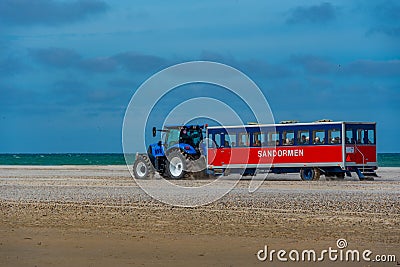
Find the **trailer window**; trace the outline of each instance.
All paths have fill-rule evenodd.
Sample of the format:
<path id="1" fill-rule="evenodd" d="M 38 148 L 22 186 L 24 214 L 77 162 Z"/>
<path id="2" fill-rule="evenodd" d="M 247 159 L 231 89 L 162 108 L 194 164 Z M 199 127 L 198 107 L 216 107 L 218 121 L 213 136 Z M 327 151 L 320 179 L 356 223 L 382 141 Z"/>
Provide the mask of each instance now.
<path id="1" fill-rule="evenodd" d="M 208 147 L 211 148 L 219 148 L 221 144 L 221 134 L 212 134 L 210 133 L 208 137 Z"/>
<path id="2" fill-rule="evenodd" d="M 357 129 L 356 132 L 357 144 L 375 144 L 375 131 L 372 129 L 368 130 L 364 129 Z"/>
<path id="3" fill-rule="evenodd" d="M 314 130 L 313 133 L 313 144 L 324 144 L 325 142 L 325 131 L 323 130 Z"/>
<path id="4" fill-rule="evenodd" d="M 237 145 L 236 140 L 236 134 L 226 134 L 225 137 L 225 147 L 235 147 Z"/>
<path id="5" fill-rule="evenodd" d="M 260 132 L 256 132 L 254 133 L 253 134 L 253 145 L 251 146 L 255 147 L 258 147 L 265 146 L 265 134 Z"/>
<path id="6" fill-rule="evenodd" d="M 300 130 L 299 132 L 298 130 L 297 137 L 297 144 L 302 145 L 308 145 L 310 143 L 309 138 L 309 131 L 307 130 Z"/>
<path id="7" fill-rule="evenodd" d="M 241 147 L 249 146 L 249 134 L 247 133 L 239 133 L 239 138 L 238 142 L 239 142 L 238 146 Z"/>
<path id="8" fill-rule="evenodd" d="M 266 136 L 267 140 L 267 141 L 268 146 L 276 146 L 280 145 L 279 138 L 279 133 L 277 132 L 267 132 Z"/>
<path id="9" fill-rule="evenodd" d="M 282 134 L 282 145 L 293 145 L 294 143 L 294 131 L 283 131 Z"/>
<path id="10" fill-rule="evenodd" d="M 328 143 L 331 144 L 340 144 L 341 142 L 341 137 L 340 139 L 341 133 L 342 132 L 338 129 L 331 129 L 329 130 L 328 131 Z"/>
<path id="11" fill-rule="evenodd" d="M 212 134 L 210 133 L 209 132 L 207 142 L 208 148 L 215 148 L 215 144 L 213 140 Z"/>
<path id="12" fill-rule="evenodd" d="M 346 130 L 346 144 L 354 144 L 353 130 L 349 129 L 351 130 Z"/>
<path id="13" fill-rule="evenodd" d="M 367 141 L 368 139 L 368 144 L 375 144 L 375 130 L 371 130 L 373 129 L 367 131 L 368 135 L 367 139 L 368 137 Z"/>
<path id="14" fill-rule="evenodd" d="M 213 139 L 218 149 L 219 146 L 220 148 L 221 146 L 221 134 L 214 134 L 214 139 Z"/>
<path id="15" fill-rule="evenodd" d="M 365 131 L 367 130 L 361 129 L 357 129 L 357 144 L 364 144 L 365 135 Z"/>

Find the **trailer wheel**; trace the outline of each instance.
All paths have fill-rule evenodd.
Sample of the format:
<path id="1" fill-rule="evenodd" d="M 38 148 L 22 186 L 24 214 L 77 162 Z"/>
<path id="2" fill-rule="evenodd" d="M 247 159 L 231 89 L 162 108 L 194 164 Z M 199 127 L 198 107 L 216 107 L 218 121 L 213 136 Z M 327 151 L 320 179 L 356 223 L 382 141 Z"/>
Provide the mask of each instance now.
<path id="1" fill-rule="evenodd" d="M 133 172 L 136 179 L 152 179 L 154 176 L 155 171 L 153 166 L 150 160 L 147 155 L 138 155 L 138 156 L 133 166 Z"/>
<path id="2" fill-rule="evenodd" d="M 338 180 L 344 180 L 345 176 L 345 173 L 343 172 L 339 172 L 341 173 L 337 173 L 336 176 Z"/>
<path id="3" fill-rule="evenodd" d="M 185 175 L 187 172 L 187 163 L 186 159 L 179 150 L 174 150 L 168 155 L 167 159 L 167 163 L 166 174 L 167 172 L 169 178 L 174 179 L 182 179 Z"/>
<path id="4" fill-rule="evenodd" d="M 198 180 L 209 179 L 212 177 L 208 174 L 207 174 L 205 170 L 203 171 L 198 172 L 194 172 L 190 175 L 192 175 L 193 179 Z"/>
<path id="5" fill-rule="evenodd" d="M 334 174 L 330 172 L 326 172 L 325 175 L 325 179 L 328 181 L 336 179 L 335 178 L 335 174 Z"/>
<path id="6" fill-rule="evenodd" d="M 320 170 L 317 168 L 304 168 L 300 170 L 300 176 L 302 180 L 306 181 L 319 180 L 320 176 Z"/>
<path id="7" fill-rule="evenodd" d="M 360 181 L 374 181 L 375 180 L 374 177 L 367 176 L 363 178 L 359 178 Z"/>

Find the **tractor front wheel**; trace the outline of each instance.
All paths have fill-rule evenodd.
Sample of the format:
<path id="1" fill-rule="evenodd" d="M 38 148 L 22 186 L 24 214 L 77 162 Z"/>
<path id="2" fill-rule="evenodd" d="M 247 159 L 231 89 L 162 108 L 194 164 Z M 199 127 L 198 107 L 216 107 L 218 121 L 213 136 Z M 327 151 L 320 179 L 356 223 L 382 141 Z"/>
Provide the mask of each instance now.
<path id="1" fill-rule="evenodd" d="M 154 168 L 150 160 L 147 155 L 138 155 L 136 160 L 133 166 L 133 172 L 136 179 L 153 179 L 155 172 Z"/>

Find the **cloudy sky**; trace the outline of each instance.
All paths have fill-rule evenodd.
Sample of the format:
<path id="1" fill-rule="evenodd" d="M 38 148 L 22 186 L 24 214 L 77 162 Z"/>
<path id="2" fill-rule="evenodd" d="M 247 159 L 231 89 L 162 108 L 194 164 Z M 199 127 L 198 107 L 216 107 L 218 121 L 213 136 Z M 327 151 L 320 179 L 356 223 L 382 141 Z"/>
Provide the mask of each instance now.
<path id="1" fill-rule="evenodd" d="M 269 103 L 276 121 L 291 119 L 302 121 L 312 121 L 323 118 L 356 121 L 376 121 L 378 125 L 378 152 L 400 152 L 399 134 L 400 96 L 400 3 L 396 1 L 284 1 L 187 1 L 73 0 L 69 1 L 49 0 L 1 0 L 0 5 L 0 153 L 35 152 L 122 152 L 121 132 L 124 113 L 130 99 L 140 85 L 154 73 L 174 64 L 194 60 L 209 60 L 228 64 L 244 72 L 261 88 Z M 186 89 L 189 96 L 197 91 Z"/>

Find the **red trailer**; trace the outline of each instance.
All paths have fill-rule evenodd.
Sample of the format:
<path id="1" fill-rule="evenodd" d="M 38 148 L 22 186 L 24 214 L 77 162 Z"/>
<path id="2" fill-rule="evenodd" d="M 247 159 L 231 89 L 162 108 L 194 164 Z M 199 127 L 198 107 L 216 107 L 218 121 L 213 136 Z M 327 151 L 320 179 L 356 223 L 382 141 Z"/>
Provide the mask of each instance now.
<path id="1" fill-rule="evenodd" d="M 207 128 L 207 169 L 214 174 L 219 174 L 239 172 L 245 175 L 253 175 L 264 172 L 283 173 L 289 173 L 298 172 L 303 180 L 318 180 L 321 174 L 333 179 L 343 179 L 346 174 L 351 177 L 351 172 L 356 172 L 360 180 L 367 179 L 372 179 L 377 176 L 375 172 L 377 168 L 376 137 L 376 122 L 343 122 L 319 121 L 311 123 L 294 123 L 236 126 L 213 126 Z"/>

